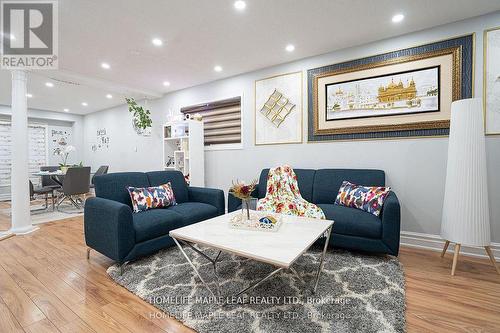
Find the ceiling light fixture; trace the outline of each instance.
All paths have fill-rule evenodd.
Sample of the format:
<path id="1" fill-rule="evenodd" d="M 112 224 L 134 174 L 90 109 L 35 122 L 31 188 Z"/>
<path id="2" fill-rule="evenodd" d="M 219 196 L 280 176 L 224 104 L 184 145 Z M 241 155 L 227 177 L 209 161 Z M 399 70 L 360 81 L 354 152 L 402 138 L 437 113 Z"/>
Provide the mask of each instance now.
<path id="1" fill-rule="evenodd" d="M 84 102 L 82 102 L 81 105 L 86 107 L 87 105 L 88 107 L 88 103 Z"/>
<path id="2" fill-rule="evenodd" d="M 405 16 L 402 14 L 401 13 L 394 15 L 392 18 L 392 22 L 395 23 L 399 23 L 404 20 Z"/>
<path id="3" fill-rule="evenodd" d="M 106 97 L 107 99 L 111 99 L 114 97 L 110 94 L 107 94 Z"/>
<path id="4" fill-rule="evenodd" d="M 64 108 L 63 111 L 65 112 L 69 112 L 69 109 L 68 108 Z"/>
<path id="5" fill-rule="evenodd" d="M 107 63 L 103 63 L 105 62 L 101 63 L 101 67 L 104 69 L 110 69 L 110 65 Z"/>
<path id="6" fill-rule="evenodd" d="M 293 52 L 295 50 L 295 46 L 292 44 L 288 44 L 285 49 L 286 49 L 287 52 Z"/>
<path id="7" fill-rule="evenodd" d="M 214 66 L 214 71 L 219 72 L 223 71 L 222 70 L 222 67 L 218 65 Z"/>
<path id="8" fill-rule="evenodd" d="M 27 93 L 26 96 L 27 98 L 31 98 L 34 96 L 30 93 Z"/>
<path id="9" fill-rule="evenodd" d="M 237 11 L 242 11 L 246 8 L 246 4 L 245 1 L 241 0 L 237 0 L 239 1 L 235 1 L 234 4 L 235 9 L 239 10 Z"/>
<path id="10" fill-rule="evenodd" d="M 169 81 L 165 81 L 164 80 L 163 85 L 166 87 L 170 86 L 170 82 Z"/>
<path id="11" fill-rule="evenodd" d="M 157 38 L 153 38 L 152 41 L 153 45 L 157 46 L 161 46 L 163 45 L 163 41 L 161 39 Z"/>
<path id="12" fill-rule="evenodd" d="M 46 82 L 45 84 L 46 86 L 51 88 L 55 86 L 54 85 L 52 82 Z"/>

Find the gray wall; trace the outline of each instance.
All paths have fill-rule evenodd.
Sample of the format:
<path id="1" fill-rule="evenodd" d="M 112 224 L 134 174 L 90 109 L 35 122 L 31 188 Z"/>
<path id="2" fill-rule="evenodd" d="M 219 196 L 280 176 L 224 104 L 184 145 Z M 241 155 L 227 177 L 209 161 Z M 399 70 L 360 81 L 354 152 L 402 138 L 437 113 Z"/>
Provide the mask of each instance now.
<path id="1" fill-rule="evenodd" d="M 422 44 L 475 32 L 476 36 L 475 69 L 475 96 L 482 97 L 482 38 L 484 29 L 500 25 L 500 11 L 492 14 L 394 38 L 334 52 L 241 75 L 168 94 L 162 98 L 148 103 L 153 115 L 153 135 L 147 138 L 137 136 L 132 130 L 130 117 L 125 106 L 115 108 L 87 115 L 84 120 L 85 161 L 91 163 L 94 168 L 102 164 L 109 164 L 112 171 L 139 170 L 156 170 L 162 168 L 162 151 L 161 126 L 170 112 L 177 113 L 182 106 L 239 95 L 243 95 L 243 148 L 234 150 L 207 151 L 205 159 L 206 185 L 226 189 L 234 178 L 247 179 L 257 177 L 261 168 L 287 163 L 297 168 L 379 168 L 386 171 L 388 184 L 394 188 L 402 203 L 402 230 L 430 234 L 439 234 L 445 178 L 448 138 L 403 139 L 328 143 L 310 143 L 254 147 L 253 141 L 254 80 L 278 74 L 307 69 Z M 488 171 L 493 241 L 500 242 L 500 205 L 494 203 L 500 202 L 500 137 L 489 136 L 487 140 Z M 110 148 L 92 153 L 90 147 L 99 128 L 105 128 L 111 137 Z M 306 123 L 307 106 L 304 112 L 304 125 Z M 304 106 L 308 104 L 304 94 Z M 306 137 L 306 126 L 304 126 L 304 137 Z M 308 90 L 304 81 L 304 91 Z"/>

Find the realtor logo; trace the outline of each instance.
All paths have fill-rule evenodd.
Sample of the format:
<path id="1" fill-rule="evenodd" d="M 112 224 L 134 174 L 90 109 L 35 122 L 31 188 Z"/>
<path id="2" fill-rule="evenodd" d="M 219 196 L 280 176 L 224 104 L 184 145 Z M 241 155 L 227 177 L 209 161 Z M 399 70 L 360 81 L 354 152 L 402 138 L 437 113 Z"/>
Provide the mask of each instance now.
<path id="1" fill-rule="evenodd" d="M 5 69 L 57 69 L 58 61 L 58 14 L 57 1 L 1 1 L 1 43 L 0 68 Z"/>

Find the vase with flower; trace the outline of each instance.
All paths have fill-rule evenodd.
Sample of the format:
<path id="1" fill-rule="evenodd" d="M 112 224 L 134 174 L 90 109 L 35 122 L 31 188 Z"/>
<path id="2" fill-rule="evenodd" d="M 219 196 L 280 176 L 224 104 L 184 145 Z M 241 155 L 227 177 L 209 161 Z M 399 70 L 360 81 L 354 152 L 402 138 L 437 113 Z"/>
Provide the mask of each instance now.
<path id="1" fill-rule="evenodd" d="M 250 220 L 250 210 L 251 200 L 255 200 L 252 196 L 252 192 L 256 189 L 257 180 L 253 180 L 250 184 L 246 184 L 245 182 L 241 182 L 237 180 L 237 181 L 232 183 L 232 187 L 229 189 L 229 193 L 233 195 L 233 196 L 242 200 L 242 220 Z"/>
<path id="2" fill-rule="evenodd" d="M 68 164 L 68 158 L 71 152 L 77 151 L 75 147 L 71 145 L 69 145 L 63 148 L 58 148 L 55 152 L 55 154 L 60 156 L 61 160 L 61 163 L 59 163 L 60 168 L 61 172 L 66 173 L 66 172 L 70 166 Z"/>

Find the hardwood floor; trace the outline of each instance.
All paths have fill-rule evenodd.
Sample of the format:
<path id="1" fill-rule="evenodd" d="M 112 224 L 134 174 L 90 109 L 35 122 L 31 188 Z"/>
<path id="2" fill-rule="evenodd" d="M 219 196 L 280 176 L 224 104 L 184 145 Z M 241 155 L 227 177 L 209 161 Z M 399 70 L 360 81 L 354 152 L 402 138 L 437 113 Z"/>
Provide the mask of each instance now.
<path id="1" fill-rule="evenodd" d="M 165 316 L 151 316 L 158 310 L 116 284 L 108 277 L 105 271 L 112 261 L 93 251 L 90 260 L 86 261 L 86 249 L 83 237 L 83 217 L 74 217 L 66 220 L 45 224 L 37 231 L 29 235 L 13 237 L 0 242 L 0 332 L 173 332 L 192 332 L 180 323 Z M 406 277 L 407 303 L 407 332 L 500 332 L 500 278 L 488 260 L 462 257 L 457 267 L 456 276 L 450 276 L 452 256 L 448 254 L 441 260 L 440 253 L 417 249 L 403 248 L 399 258 L 404 267 Z M 6 216 L 0 216 L 0 227 L 8 224 Z"/>

